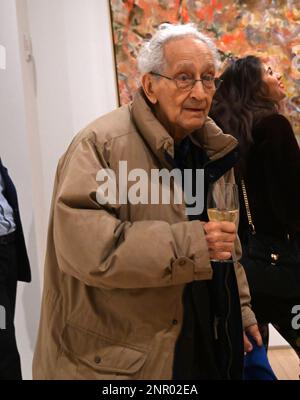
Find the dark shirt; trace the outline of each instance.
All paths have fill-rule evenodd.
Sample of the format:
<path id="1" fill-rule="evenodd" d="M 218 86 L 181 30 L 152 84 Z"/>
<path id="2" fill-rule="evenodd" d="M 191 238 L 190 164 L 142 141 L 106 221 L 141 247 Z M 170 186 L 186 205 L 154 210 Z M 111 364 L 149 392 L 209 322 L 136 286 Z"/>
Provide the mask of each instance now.
<path id="1" fill-rule="evenodd" d="M 288 120 L 283 116 L 279 114 L 274 114 L 263 119 L 257 124 L 253 130 L 253 139 L 254 143 L 249 154 L 245 179 L 252 216 L 254 223 L 257 232 L 265 233 L 280 237 L 289 233 L 299 236 L 300 234 L 300 150 L 291 126 Z M 240 225 L 239 232 L 241 237 L 248 225 L 243 199 L 241 197 Z"/>
<path id="2" fill-rule="evenodd" d="M 3 165 L 0 157 L 0 173 L 3 179 L 5 189 L 4 191 L 5 197 L 9 205 L 13 211 L 14 217 L 14 221 L 16 228 L 16 242 L 15 240 L 17 259 L 17 263 L 18 267 L 17 272 L 17 279 L 20 281 L 30 282 L 31 278 L 31 274 L 29 262 L 25 243 L 19 209 L 16 189 L 9 175 L 7 169 Z"/>
<path id="3" fill-rule="evenodd" d="M 201 280 L 188 283 L 185 288 L 183 298 L 184 311 L 183 326 L 176 345 L 174 358 L 173 379 L 240 379 L 242 368 L 242 329 L 240 303 L 234 270 L 230 265 L 219 266 L 215 269 L 213 265 L 213 278 L 209 281 Z M 207 185 L 218 179 L 233 166 L 237 158 L 237 154 L 235 150 L 218 160 L 211 162 L 204 150 L 193 144 L 189 136 L 181 141 L 180 146 L 175 146 L 174 165 L 182 171 L 186 168 L 195 169 L 204 169 L 205 189 L 204 199 L 206 199 Z M 196 219 L 207 221 L 206 203 L 202 215 L 189 215 L 189 220 Z M 193 174 L 193 197 L 195 194 L 196 174 Z M 231 295 L 227 297 L 227 290 Z M 219 321 L 217 326 L 215 321 Z"/>

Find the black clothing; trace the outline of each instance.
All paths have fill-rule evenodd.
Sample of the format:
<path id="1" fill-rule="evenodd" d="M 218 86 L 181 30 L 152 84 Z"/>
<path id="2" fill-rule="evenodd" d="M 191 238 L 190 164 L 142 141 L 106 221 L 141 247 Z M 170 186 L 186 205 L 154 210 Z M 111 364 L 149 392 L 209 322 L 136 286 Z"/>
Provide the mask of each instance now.
<path id="1" fill-rule="evenodd" d="M 233 264 L 225 263 L 212 264 L 214 278 L 210 281 L 195 281 L 187 284 L 183 295 L 184 313 L 183 326 L 176 344 L 173 369 L 173 379 L 179 379 L 190 380 L 195 379 L 199 380 L 218 379 L 242 379 L 243 369 L 243 330 L 242 326 L 240 302 L 236 279 Z M 200 215 L 189 215 L 189 219 L 199 219 L 203 221 L 207 221 L 206 201 L 208 184 L 217 180 L 232 168 L 238 157 L 236 149 L 221 159 L 211 162 L 204 151 L 193 144 L 188 136 L 175 149 L 174 166 L 182 170 L 186 168 L 197 169 L 204 169 L 205 189 L 204 197 L 205 201 L 204 212 Z M 193 195 L 195 195 L 195 182 L 193 182 Z"/>
<path id="2" fill-rule="evenodd" d="M 300 329 L 293 329 L 291 324 L 293 316 L 292 311 L 293 306 L 300 303 L 300 160 L 300 150 L 291 126 L 289 122 L 283 115 L 274 114 L 262 119 L 253 129 L 253 143 L 248 156 L 245 180 L 251 213 L 257 234 L 254 237 L 258 244 L 263 244 L 275 249 L 274 253 L 280 254 L 281 268 L 275 265 L 268 268 L 263 260 L 255 259 L 242 263 L 245 269 L 251 293 L 253 310 L 259 323 L 263 327 L 262 334 L 266 343 L 268 339 L 267 323 L 271 323 L 291 345 L 300 357 Z M 241 206 L 239 233 L 243 247 L 244 256 L 250 250 L 247 245 L 248 223 L 244 202 L 241 196 L 240 202 Z M 292 268 L 287 265 L 292 261 Z"/>
<path id="3" fill-rule="evenodd" d="M 18 352 L 15 334 L 14 320 L 16 296 L 17 281 L 31 282 L 31 273 L 21 222 L 18 205 L 17 194 L 14 185 L 0 159 L 0 172 L 4 183 L 5 189 L 3 193 L 13 210 L 16 229 L 13 233 L 6 235 L 0 237 L 0 291 L 1 321 L 5 321 L 5 326 L 0 326 L 0 380 L 18 380 L 22 379 L 19 353 Z"/>
<path id="4" fill-rule="evenodd" d="M 20 358 L 18 353 L 15 334 L 14 321 L 17 281 L 17 256 L 16 243 L 12 242 L 7 244 L 0 244 L 0 298 L 1 312 L 4 313 L 4 317 L 0 320 L 5 320 L 5 326 L 1 326 L 0 333 L 0 380 L 17 380 L 22 379 L 21 372 Z"/>
<path id="5" fill-rule="evenodd" d="M 254 143 L 250 151 L 248 158 L 245 179 L 250 206 L 257 232 L 270 234 L 282 238 L 288 233 L 299 238 L 300 232 L 300 150 L 291 126 L 288 120 L 283 116 L 279 114 L 273 114 L 261 120 L 253 129 L 253 139 Z M 244 207 L 241 208 L 239 232 L 241 237 L 248 226 L 248 222 Z M 244 204 L 241 197 L 240 204 Z"/>
<path id="6" fill-rule="evenodd" d="M 31 275 L 30 266 L 26 249 L 22 226 L 21 222 L 19 209 L 16 189 L 6 169 L 3 165 L 0 158 L 0 172 L 2 176 L 4 182 L 5 188 L 4 195 L 8 202 L 12 208 L 14 213 L 14 218 L 16 226 L 16 231 L 17 265 L 17 280 L 27 282 L 31 282 Z"/>

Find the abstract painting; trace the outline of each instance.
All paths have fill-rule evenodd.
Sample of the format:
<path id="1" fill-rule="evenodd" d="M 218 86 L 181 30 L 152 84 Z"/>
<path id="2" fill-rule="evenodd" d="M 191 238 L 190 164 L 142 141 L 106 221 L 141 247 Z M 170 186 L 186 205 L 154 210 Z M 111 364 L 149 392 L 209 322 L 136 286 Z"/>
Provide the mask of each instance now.
<path id="1" fill-rule="evenodd" d="M 139 85 L 139 76 L 136 65 L 136 56 L 143 40 L 151 37 L 158 25 L 163 22 L 180 23 L 194 22 L 202 32 L 209 35 L 216 42 L 222 61 L 226 61 L 228 57 L 252 54 L 260 56 L 272 69 L 281 74 L 287 93 L 284 112 L 293 125 L 295 133 L 300 136 L 300 0 L 252 0 L 246 1 L 230 0 L 110 0 L 113 36 L 114 42 L 120 104 L 128 103 Z"/>

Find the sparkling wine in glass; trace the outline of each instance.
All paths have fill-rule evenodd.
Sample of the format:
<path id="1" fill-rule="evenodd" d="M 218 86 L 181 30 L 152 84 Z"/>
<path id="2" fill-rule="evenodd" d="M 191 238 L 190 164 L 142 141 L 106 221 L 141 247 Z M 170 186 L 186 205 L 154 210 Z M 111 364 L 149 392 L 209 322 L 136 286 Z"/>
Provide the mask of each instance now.
<path id="1" fill-rule="evenodd" d="M 238 224 L 239 206 L 238 185 L 230 183 L 225 183 L 222 179 L 214 183 L 210 184 L 208 190 L 207 205 L 207 209 L 208 217 L 210 221 L 227 221 L 235 223 L 236 225 Z M 233 250 L 232 254 L 232 258 L 227 260 L 210 260 L 217 262 L 235 262 L 235 251 Z"/>

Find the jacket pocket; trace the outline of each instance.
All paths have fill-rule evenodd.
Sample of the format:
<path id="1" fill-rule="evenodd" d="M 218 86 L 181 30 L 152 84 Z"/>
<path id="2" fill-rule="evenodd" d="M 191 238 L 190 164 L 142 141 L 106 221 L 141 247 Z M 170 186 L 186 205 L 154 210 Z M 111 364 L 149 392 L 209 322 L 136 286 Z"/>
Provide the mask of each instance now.
<path id="1" fill-rule="evenodd" d="M 107 379 L 110 379 L 109 375 L 133 375 L 140 371 L 146 361 L 147 355 L 147 349 L 138 348 L 133 345 L 125 343 L 117 342 L 112 339 L 70 324 L 67 324 L 64 329 L 62 337 L 62 350 L 77 359 L 77 372 L 82 368 L 79 367 L 82 363 L 91 370 L 91 378 L 97 372 L 100 374 L 108 374 Z M 85 368 L 85 375 L 88 375 L 88 371 Z"/>

